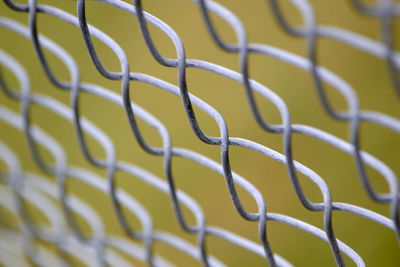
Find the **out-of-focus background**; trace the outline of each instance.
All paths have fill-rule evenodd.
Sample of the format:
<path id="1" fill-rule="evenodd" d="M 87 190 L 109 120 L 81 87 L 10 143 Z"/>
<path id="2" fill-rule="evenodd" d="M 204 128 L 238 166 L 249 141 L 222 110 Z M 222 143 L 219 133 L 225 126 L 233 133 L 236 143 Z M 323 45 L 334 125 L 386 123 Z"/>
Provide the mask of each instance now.
<path id="1" fill-rule="evenodd" d="M 399 118 L 400 102 L 392 86 L 385 62 L 345 44 L 321 38 L 318 42 L 318 62 L 343 78 L 353 87 L 359 98 L 362 109 L 378 111 Z M 249 75 L 278 94 L 289 107 L 293 123 L 311 125 L 347 140 L 349 128 L 347 123 L 337 121 L 328 116 L 320 104 L 310 74 L 286 63 L 261 55 L 250 55 Z M 230 136 L 246 138 L 283 153 L 282 135 L 267 133 L 258 126 L 251 113 L 241 84 L 202 70 L 188 68 L 187 73 L 188 91 L 204 100 L 222 114 L 228 124 Z M 389 217 L 389 206 L 375 203 L 367 196 L 360 183 L 352 157 L 324 143 L 309 137 L 293 134 L 294 158 L 319 174 L 327 183 L 332 193 L 333 201 L 350 203 L 376 211 Z M 203 208 L 207 224 L 224 228 L 258 242 L 257 223 L 243 220 L 235 210 L 227 192 L 224 177 L 185 159 L 173 158 L 173 171 L 177 187 L 192 196 Z M 323 213 L 307 211 L 296 198 L 284 165 L 243 148 L 231 147 L 230 155 L 232 169 L 246 178 L 262 192 L 267 204 L 268 211 L 286 214 L 323 228 Z M 187 58 L 206 60 L 240 72 L 238 55 L 221 51 L 212 40 L 201 17 L 198 5 L 188 0 L 143 1 L 143 8 L 171 26 L 181 38 L 185 46 Z M 121 45 L 128 56 L 132 71 L 149 74 L 177 85 L 177 69 L 161 66 L 154 60 L 145 45 L 135 17 L 103 3 L 86 0 L 87 21 L 106 33 Z M 132 134 L 123 108 L 97 97 L 82 93 L 80 103 L 81 114 L 102 129 L 114 142 L 118 159 L 136 164 L 163 178 L 162 157 L 152 156 L 140 149 Z M 369 266 L 400 266 L 400 251 L 394 232 L 369 220 L 335 211 L 333 217 L 336 236 L 360 254 Z M 220 162 L 220 147 L 204 144 L 196 138 L 189 125 L 180 99 L 157 88 L 139 82 L 132 82 L 131 97 L 134 102 L 146 109 L 164 123 L 170 133 L 174 146 L 191 149 Z M 306 57 L 306 41 L 290 36 L 281 29 L 275 20 L 271 8 L 265 0 L 241 1 L 217 0 L 240 18 L 247 30 L 249 42 L 272 45 Z M 298 266 L 335 266 L 329 245 L 313 236 L 280 223 L 270 222 L 266 225 L 272 250 Z M 96 70 L 87 53 L 79 29 L 48 15 L 38 14 L 38 31 L 59 44 L 78 61 L 82 81 L 98 84 L 120 94 L 120 82 L 104 79 Z M 154 221 L 155 229 L 169 231 L 195 244 L 196 236 L 183 232 L 174 216 L 169 196 L 123 173 L 116 174 L 117 185 L 139 200 L 149 211 Z M 60 90 L 51 84 L 45 76 L 30 41 L 5 29 L 0 27 L 0 47 L 20 61 L 29 72 L 33 91 L 48 95 L 69 106 L 70 92 Z M 337 26 L 379 40 L 380 25 L 376 19 L 361 15 L 345 0 L 311 1 L 318 24 Z M 93 167 L 82 155 L 72 125 L 43 108 L 32 105 L 31 121 L 41 127 L 60 142 L 67 153 L 69 164 L 84 167 L 105 177 L 106 171 Z M 361 128 L 361 147 L 389 165 L 395 173 L 400 174 L 399 154 L 400 144 L 398 135 L 385 128 L 364 123 Z M 110 198 L 71 178 L 68 182 L 68 190 L 83 199 L 101 214 L 108 233 L 125 235 L 115 216 Z M 264 259 L 220 239 L 207 237 L 207 250 L 229 266 L 265 266 Z M 23 134 L 0 121 L 0 139 L 17 152 L 25 170 L 46 175 L 33 162 Z M 179 251 L 157 243 L 154 251 L 181 266 L 199 266 L 200 264 Z M 153 40 L 164 56 L 176 58 L 175 48 L 166 35 L 149 24 Z M 117 57 L 100 42 L 94 42 L 104 65 L 111 70 L 120 71 Z M 257 95 L 257 100 L 263 115 L 269 122 L 281 123 L 280 115 L 273 104 Z M 209 135 L 219 136 L 217 124 L 201 110 L 195 109 L 202 129 Z M 39 0 L 38 4 L 50 4 L 76 15 L 76 0 Z M 228 25 L 216 16 L 212 16 L 219 33 L 225 41 L 236 42 L 234 33 Z M 288 1 L 280 1 L 281 8 L 293 26 L 302 24 L 300 15 Z M 28 24 L 28 14 L 12 11 L 0 0 L 0 15 Z M 45 53 L 58 78 L 69 80 L 68 70 L 52 54 Z M 144 136 L 150 144 L 159 146 L 163 143 L 157 133 L 143 122 L 138 121 Z M 320 190 L 299 173 L 302 185 L 311 200 L 322 201 Z M 326 84 L 329 98 L 337 109 L 346 109 L 345 100 Z M 382 191 L 389 191 L 383 179 L 377 172 L 367 169 L 374 187 Z M 247 210 L 256 211 L 256 206 L 250 195 L 238 189 Z M 19 113 L 19 104 L 1 93 L 0 103 Z M 400 23 L 398 19 L 394 26 L 395 48 L 400 49 Z M 2 69 L 3 75 L 11 88 L 18 88 L 15 78 L 6 70 Z M 89 148 L 103 158 L 104 153 L 96 142 L 89 138 Z M 137 218 L 126 213 L 133 228 L 139 228 Z M 77 219 L 83 231 L 90 232 L 84 221 Z M 11 222 L 1 219 L 0 224 L 12 228 Z M 195 220 L 186 209 L 184 213 L 191 223 Z M 140 263 L 123 254 L 125 258 L 140 267 Z M 52 158 L 41 150 L 47 161 L 52 162 Z M 344 255 L 346 263 L 353 265 Z"/>

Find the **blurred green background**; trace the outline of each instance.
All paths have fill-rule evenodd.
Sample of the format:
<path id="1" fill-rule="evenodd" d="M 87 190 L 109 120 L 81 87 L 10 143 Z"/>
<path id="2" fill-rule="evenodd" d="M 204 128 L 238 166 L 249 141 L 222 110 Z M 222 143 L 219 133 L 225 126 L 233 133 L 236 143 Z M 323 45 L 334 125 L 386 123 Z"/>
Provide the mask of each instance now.
<path id="1" fill-rule="evenodd" d="M 400 103 L 391 84 L 385 62 L 349 46 L 332 40 L 320 39 L 318 43 L 318 62 L 349 82 L 358 95 L 362 109 L 375 110 L 399 118 Z M 348 125 L 334 120 L 326 114 L 319 101 L 309 73 L 269 57 L 250 54 L 250 76 L 275 91 L 287 103 L 294 123 L 310 125 L 348 140 Z M 188 90 L 207 102 L 222 114 L 228 124 L 230 136 L 246 138 L 282 152 L 282 135 L 266 133 L 259 128 L 251 114 L 241 84 L 202 70 L 187 69 Z M 366 195 L 360 183 L 352 157 L 320 141 L 302 135 L 293 135 L 294 158 L 319 174 L 328 184 L 334 201 L 355 204 L 389 216 L 389 206 L 375 203 Z M 173 158 L 173 172 L 177 187 L 192 196 L 203 208 L 207 224 L 221 227 L 258 242 L 257 223 L 243 220 L 236 212 L 229 198 L 223 177 L 199 165 L 181 158 Z M 261 191 L 266 201 L 268 211 L 286 214 L 323 228 L 323 213 L 306 211 L 299 203 L 290 184 L 285 166 L 273 160 L 242 148 L 232 147 L 230 153 L 232 169 L 245 177 Z M 206 60 L 239 71 L 238 56 L 221 51 L 213 42 L 204 25 L 197 4 L 187 0 L 143 1 L 144 9 L 170 25 L 181 38 L 185 46 L 187 58 Z M 93 0 L 86 3 L 88 21 L 117 41 L 128 55 L 131 71 L 149 74 L 177 85 L 177 69 L 159 66 L 146 48 L 135 17 L 110 6 Z M 162 157 L 152 156 L 141 150 L 132 135 L 123 109 L 98 97 L 82 93 L 80 102 L 81 114 L 99 127 L 113 140 L 119 159 L 138 165 L 165 179 L 162 170 Z M 400 266 L 400 250 L 393 232 L 366 219 L 340 212 L 334 212 L 333 221 L 336 236 L 360 254 L 369 266 Z M 143 83 L 131 82 L 131 98 L 161 120 L 169 130 L 174 146 L 192 149 L 220 162 L 219 147 L 204 144 L 195 137 L 187 121 L 180 98 Z M 305 40 L 287 35 L 277 24 L 266 0 L 240 1 L 217 0 L 241 19 L 247 31 L 250 42 L 269 44 L 306 57 Z M 299 230 L 270 221 L 266 227 L 272 250 L 298 266 L 335 266 L 328 244 Z M 88 55 L 78 29 L 49 15 L 38 14 L 38 31 L 58 43 L 75 58 L 79 66 L 82 81 L 99 84 L 115 92 L 120 93 L 120 82 L 105 79 L 97 72 Z M 121 172 L 116 172 L 117 185 L 131 194 L 147 208 L 153 218 L 155 229 L 169 231 L 195 244 L 197 238 L 181 230 L 172 212 L 169 196 Z M 0 48 L 11 54 L 29 71 L 33 91 L 49 95 L 69 106 L 70 94 L 55 87 L 46 79 L 29 40 L 0 27 Z M 377 20 L 362 15 L 355 11 L 346 0 L 311 0 L 318 24 L 341 27 L 379 40 L 379 24 Z M 80 151 L 72 125 L 43 108 L 33 105 L 31 111 L 32 123 L 37 124 L 63 144 L 70 165 L 86 168 L 105 177 L 106 171 L 90 166 Z M 400 173 L 399 155 L 400 147 L 399 137 L 393 132 L 380 126 L 364 123 L 361 128 L 361 147 L 388 164 L 396 173 Z M 69 190 L 87 202 L 102 215 L 108 234 L 124 234 L 113 212 L 110 198 L 71 178 L 68 182 Z M 265 260 L 232 244 L 213 237 L 207 237 L 207 250 L 229 266 L 265 266 Z M 32 161 L 23 134 L 0 121 L 0 139 L 15 151 L 22 162 L 24 170 L 45 174 Z M 156 242 L 154 251 L 180 266 L 201 265 L 180 251 Z M 175 49 L 168 37 L 153 26 L 149 26 L 155 43 L 164 56 L 176 58 Z M 117 58 L 112 51 L 96 40 L 96 49 L 107 68 L 116 71 L 120 70 Z M 256 96 L 263 115 L 269 122 L 281 123 L 279 113 L 269 101 Z M 209 135 L 219 135 L 217 124 L 201 110 L 196 109 L 201 128 Z M 218 17 L 212 16 L 219 32 L 227 42 L 237 42 L 232 29 Z M 76 15 L 76 0 L 46 0 L 37 2 L 55 6 Z M 300 13 L 287 1 L 280 1 L 285 15 L 292 24 L 302 24 Z M 68 81 L 70 76 L 61 61 L 46 52 L 47 58 L 58 77 Z M 144 136 L 149 144 L 161 146 L 161 140 L 157 133 L 142 121 L 138 121 Z M 322 201 L 321 192 L 303 176 L 299 175 L 303 188 L 312 201 Z M 28 24 L 27 14 L 12 11 L 0 0 L 0 15 Z M 327 84 L 328 96 L 337 109 L 346 109 L 345 100 Z M 373 170 L 367 169 L 374 187 L 382 191 L 389 191 L 383 178 Z M 242 200 L 249 211 L 256 211 L 256 206 L 250 195 L 239 189 Z M 18 112 L 20 104 L 1 94 L 0 104 Z M 104 157 L 101 147 L 89 138 L 89 148 L 98 155 Z M 2 69 L 7 82 L 15 89 L 18 85 L 12 74 Z M 394 27 L 396 48 L 400 40 L 400 23 L 397 19 Z M 135 217 L 126 213 L 132 227 L 137 230 L 141 226 Z M 186 218 L 194 224 L 193 216 L 185 209 Z M 43 158 L 52 163 L 52 158 L 42 150 Z M 81 220 L 78 224 L 88 233 L 88 226 Z M 349 267 L 354 264 L 344 255 Z M 125 256 L 137 265 L 142 264 Z"/>

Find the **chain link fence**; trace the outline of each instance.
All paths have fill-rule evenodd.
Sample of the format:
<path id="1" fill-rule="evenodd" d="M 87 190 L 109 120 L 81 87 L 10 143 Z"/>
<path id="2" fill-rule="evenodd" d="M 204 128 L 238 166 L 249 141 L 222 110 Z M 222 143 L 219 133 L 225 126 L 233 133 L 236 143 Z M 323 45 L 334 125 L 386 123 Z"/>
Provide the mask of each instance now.
<path id="1" fill-rule="evenodd" d="M 146 7 L 142 1 L 96 0 L 130 15 L 137 21 L 148 50 L 158 64 L 176 71 L 177 83 L 172 83 L 148 74 L 132 72 L 128 57 L 123 48 L 106 33 L 87 22 L 84 0 L 76 0 L 76 15 L 51 5 L 43 5 L 31 0 L 22 3 L 12 0 L 3 0 L 4 6 L 27 17 L 27 25 L 3 16 L 0 20 L 0 27 L 30 41 L 34 49 L 42 70 L 50 82 L 60 90 L 70 92 L 69 106 L 49 95 L 33 92 L 29 68 L 24 67 L 13 55 L 0 48 L 0 63 L 2 72 L 0 78 L 1 97 L 18 102 L 19 110 L 0 105 L 0 119 L 2 123 L 23 133 L 26 140 L 26 157 L 32 158 L 41 172 L 33 172 L 23 168 L 23 160 L 7 143 L 8 136 L 1 136 L 0 146 L 1 170 L 0 204 L 10 215 L 2 215 L 5 222 L 8 217 L 15 217 L 15 228 L 2 227 L 0 231 L 0 260 L 5 266 L 46 265 L 76 265 L 76 261 L 92 266 L 128 266 L 132 264 L 126 255 L 150 266 L 182 266 L 180 259 L 160 256 L 155 246 L 161 243 L 176 249 L 206 266 L 225 266 L 222 260 L 207 249 L 207 241 L 211 236 L 228 242 L 262 257 L 269 266 L 292 266 L 290 258 L 281 257 L 267 237 L 269 221 L 287 225 L 316 237 L 329 245 L 332 255 L 326 255 L 326 261 L 334 260 L 338 266 L 345 266 L 345 255 L 358 266 L 366 266 L 355 247 L 350 247 L 338 239 L 333 218 L 336 213 L 354 214 L 389 229 L 400 242 L 399 188 L 397 175 L 386 163 L 360 148 L 361 126 L 365 123 L 376 125 L 398 134 L 400 130 L 400 120 L 380 112 L 360 109 L 359 96 L 349 83 L 333 72 L 318 63 L 318 40 L 329 39 L 347 45 L 384 61 L 394 91 L 400 96 L 400 53 L 394 49 L 394 23 L 400 15 L 400 4 L 389 0 L 382 0 L 370 5 L 358 0 L 349 1 L 356 11 L 379 21 L 381 41 L 377 41 L 343 28 L 319 25 L 311 4 L 306 0 L 290 0 L 304 22 L 300 27 L 291 25 L 277 0 L 266 1 L 282 31 L 305 41 L 307 54 L 306 58 L 280 48 L 259 43 L 249 43 L 245 27 L 236 15 L 219 3 L 208 0 L 193 1 L 202 17 L 206 28 L 216 46 L 229 53 L 236 55 L 239 61 L 238 72 L 211 62 L 186 58 L 183 42 L 173 28 L 162 20 L 144 11 Z M 332 119 L 348 125 L 348 138 L 344 140 L 333 134 L 309 125 L 292 123 L 288 106 L 276 91 L 249 77 L 249 56 L 273 58 L 306 71 L 312 78 L 316 94 L 324 110 Z M 218 111 L 204 100 L 192 94 L 186 78 L 188 69 L 198 69 L 224 77 L 240 84 L 244 91 L 255 122 L 264 131 L 281 137 L 283 148 L 281 152 L 247 139 L 230 136 L 227 123 Z M 303 135 L 323 142 L 351 156 L 363 189 L 371 200 L 385 205 L 390 210 L 385 215 L 372 210 L 348 203 L 334 202 L 327 182 L 312 169 L 294 159 L 292 146 L 292 135 Z M 208 224 L 206 214 L 192 196 L 179 189 L 175 181 L 171 163 L 174 158 L 183 158 L 216 172 L 225 178 L 227 191 L 232 204 L 242 220 L 253 222 L 252 227 L 258 231 L 258 240 L 247 238 L 228 230 Z M 232 170 L 229 155 L 233 146 L 253 151 L 285 165 L 288 174 L 283 179 L 289 179 L 298 200 L 304 209 L 317 213 L 323 220 L 323 227 L 319 228 L 292 216 L 268 211 L 262 192 L 247 179 Z M 117 157 L 114 141 L 101 128 L 81 115 L 79 101 L 83 94 L 95 96 L 122 107 L 126 114 L 124 123 L 129 125 L 132 133 L 131 137 L 146 153 L 162 158 L 163 177 L 158 177 L 147 170 Z M 219 148 L 220 159 L 216 161 L 189 148 L 180 148 L 172 145 L 170 133 L 161 121 L 136 103 L 132 93 L 133 81 L 153 86 L 181 99 L 182 107 L 194 135 L 204 143 Z M 105 79 L 120 82 L 119 94 L 100 85 L 82 81 L 78 66 L 80 59 L 73 57 L 59 44 L 39 33 L 37 22 L 38 13 L 66 22 L 79 30 L 88 54 L 99 74 Z M 116 173 L 123 173 L 140 180 L 169 197 L 175 218 L 182 230 L 195 237 L 197 241 L 191 242 L 173 233 L 157 229 L 149 209 L 116 182 Z M 91 169 L 69 163 L 65 145 L 31 120 L 31 106 L 39 106 L 73 127 L 81 152 L 90 165 L 105 171 L 106 179 Z M 72 178 L 106 195 L 113 206 L 114 214 L 101 214 L 66 185 Z M 172 58 L 165 57 L 153 39 L 149 24 L 161 31 L 172 41 L 177 55 Z M 104 44 L 117 56 L 120 71 L 112 71 L 106 67 L 96 49 L 96 42 Z M 261 113 L 256 94 L 266 99 L 280 112 L 280 122 L 274 125 Z M 197 114 L 201 109 L 218 124 L 219 136 L 209 136 L 201 126 Z M 216 16 L 231 27 L 237 39 L 236 43 L 226 43 L 213 23 Z M 322 202 L 312 202 L 301 185 L 299 174 L 304 176 L 317 186 Z M 102 216 L 115 216 L 126 235 L 109 235 L 103 224 Z M 162 141 L 162 146 L 150 145 L 138 122 L 143 121 L 157 131 Z M 47 59 L 49 55 L 58 58 L 69 72 L 69 79 L 60 79 Z M 375 170 L 386 182 L 388 190 L 382 193 L 372 185 L 367 168 Z M 337 91 L 343 98 L 346 108 L 340 111 L 334 107 L 326 91 L 327 85 Z M 238 187 L 248 192 L 257 204 L 257 212 L 248 211 L 239 196 Z M 103 158 L 94 153 L 88 144 L 89 140 L 95 140 L 105 153 Z M 42 213 L 48 223 L 41 225 L 33 217 L 33 211 Z M 127 213 L 133 214 L 140 223 L 140 228 L 133 227 L 127 218 Z M 77 216 L 89 226 L 89 231 L 82 231 Z M 19 87 L 9 86 L 8 81 L 12 75 L 18 82 Z M 189 210 L 195 220 L 190 223 L 183 209 Z M 1 38 L 0 46 L 8 41 Z M 205 198 L 212 192 L 203 192 Z M 48 245 L 38 245 L 38 240 Z"/>

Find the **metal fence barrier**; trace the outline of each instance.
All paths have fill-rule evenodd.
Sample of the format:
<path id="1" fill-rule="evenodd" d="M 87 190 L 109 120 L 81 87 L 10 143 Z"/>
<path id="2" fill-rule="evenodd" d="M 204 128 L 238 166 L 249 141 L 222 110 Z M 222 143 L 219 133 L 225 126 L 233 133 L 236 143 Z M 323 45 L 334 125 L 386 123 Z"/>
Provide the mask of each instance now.
<path id="1" fill-rule="evenodd" d="M 159 256 L 153 247 L 158 242 L 177 248 L 207 266 L 225 266 L 222 262 L 207 252 L 206 241 L 208 236 L 214 236 L 264 257 L 270 266 L 292 266 L 290 260 L 277 255 L 267 237 L 268 221 L 275 221 L 308 233 L 328 243 L 337 266 L 344 266 L 343 254 L 347 255 L 358 266 L 365 266 L 363 259 L 351 248 L 336 238 L 332 218 L 334 211 L 355 214 L 391 229 L 400 242 L 399 189 L 397 176 L 385 163 L 360 148 L 360 125 L 366 122 L 382 126 L 396 133 L 400 133 L 400 120 L 377 111 L 360 110 L 358 97 L 352 87 L 338 75 L 319 65 L 316 52 L 317 40 L 323 38 L 336 40 L 384 60 L 395 91 L 400 95 L 400 53 L 393 49 L 393 21 L 400 16 L 400 4 L 383 0 L 373 5 L 357 0 L 350 1 L 356 10 L 379 20 L 381 27 L 381 41 L 376 41 L 342 28 L 318 25 L 312 7 L 307 0 L 290 0 L 303 18 L 303 26 L 297 27 L 290 25 L 276 0 L 268 1 L 276 20 L 284 31 L 306 41 L 308 58 L 305 58 L 276 47 L 255 43 L 248 43 L 245 29 L 241 21 L 229 10 L 216 2 L 208 0 L 193 0 L 198 6 L 210 36 L 218 47 L 239 57 L 240 73 L 210 62 L 186 58 L 183 43 L 175 31 L 163 21 L 144 11 L 140 0 L 135 0 L 133 4 L 118 0 L 97 0 L 131 14 L 138 21 L 143 38 L 154 59 L 161 65 L 176 69 L 179 83 L 175 85 L 147 74 L 131 72 L 125 52 L 112 38 L 86 21 L 85 0 L 77 0 L 77 16 L 70 14 L 53 6 L 37 4 L 35 0 L 22 4 L 12 0 L 2 0 L 9 8 L 26 14 L 29 19 L 28 27 L 6 17 L 0 17 L 0 26 L 31 41 L 41 65 L 50 82 L 61 90 L 69 91 L 71 96 L 69 107 L 51 97 L 31 91 L 29 71 L 8 53 L 0 49 L 0 65 L 19 80 L 20 88 L 11 88 L 0 76 L 1 97 L 14 99 L 20 103 L 20 112 L 16 112 L 4 106 L 0 106 L 0 120 L 23 133 L 27 140 L 31 157 L 43 171 L 55 177 L 55 182 L 51 183 L 38 174 L 24 171 L 21 167 L 20 160 L 4 141 L 0 141 L 0 157 L 8 170 L 1 173 L 0 204 L 19 219 L 20 231 L 0 230 L 0 258 L 3 265 L 23 266 L 22 259 L 6 252 L 8 247 L 16 247 L 35 264 L 40 266 L 52 259 L 60 264 L 68 265 L 68 253 L 90 266 L 103 265 L 122 266 L 129 263 L 117 253 L 106 250 L 112 247 L 150 265 L 159 266 L 179 265 L 179 260 L 172 262 Z M 312 77 L 316 92 L 325 111 L 335 120 L 344 121 L 349 127 L 348 142 L 315 127 L 291 123 L 291 117 L 287 106 L 277 93 L 249 77 L 248 58 L 250 54 L 275 58 L 308 72 Z M 196 68 L 225 77 L 243 85 L 254 119 L 263 130 L 282 136 L 284 151 L 280 153 L 250 140 L 230 137 L 227 124 L 219 112 L 203 100 L 191 94 L 186 82 L 186 68 Z M 390 212 L 386 217 L 375 212 L 352 204 L 333 202 L 326 182 L 311 169 L 295 160 L 292 154 L 292 134 L 305 135 L 322 141 L 352 156 L 362 185 L 369 197 L 390 207 Z M 227 230 L 206 224 L 206 216 L 193 198 L 176 187 L 170 161 L 175 157 L 183 157 L 223 175 L 232 203 L 243 220 L 253 221 L 258 230 L 259 240 L 254 242 Z M 320 229 L 303 221 L 283 214 L 268 212 L 261 192 L 247 180 L 230 169 L 229 150 L 232 145 L 247 148 L 286 165 L 289 178 L 299 201 L 308 210 L 322 214 L 324 228 Z M 117 158 L 113 142 L 100 128 L 80 115 L 78 102 L 82 92 L 103 98 L 120 106 L 125 110 L 133 136 L 145 152 L 162 157 L 165 177 L 160 178 L 133 164 L 121 161 Z M 130 81 L 137 81 L 157 87 L 179 97 L 194 134 L 203 142 L 220 148 L 220 162 L 215 161 L 192 150 L 172 146 L 169 133 L 161 121 L 133 102 L 130 96 Z M 76 61 L 58 44 L 37 32 L 37 13 L 43 13 L 69 23 L 80 30 L 88 53 L 98 72 L 106 79 L 121 81 L 121 95 L 96 85 L 82 82 Z M 169 196 L 177 220 L 182 229 L 197 237 L 197 245 L 193 244 L 173 234 L 155 229 L 149 212 L 131 195 L 115 185 L 115 171 L 121 171 L 145 182 Z M 82 153 L 90 164 L 104 169 L 107 173 L 106 181 L 89 170 L 68 164 L 63 145 L 36 125 L 30 123 L 30 109 L 31 105 L 39 105 L 73 125 Z M 98 214 L 87 204 L 66 188 L 66 179 L 77 179 L 109 196 L 120 224 L 128 237 L 107 235 Z M 166 58 L 159 51 L 148 29 L 148 22 L 163 31 L 172 41 L 176 49 L 176 58 Z M 108 46 L 118 58 L 121 72 L 112 72 L 104 66 L 93 44 L 94 38 Z M 271 124 L 261 114 L 255 100 L 255 92 L 268 100 L 280 111 L 281 124 Z M 214 137 L 206 135 L 197 120 L 194 106 L 204 111 L 218 124 L 220 136 Z M 309 178 L 319 189 L 323 199 L 323 203 L 314 203 L 308 199 L 297 177 L 298 171 Z M 236 35 L 237 43 L 226 43 L 219 35 L 213 23 L 211 12 L 228 23 Z M 137 124 L 138 117 L 156 129 L 162 139 L 162 147 L 153 147 L 146 140 Z M 46 58 L 45 51 L 60 59 L 69 71 L 70 79 L 65 82 L 57 78 Z M 366 171 L 366 166 L 373 168 L 385 179 L 390 192 L 378 193 L 371 184 Z M 340 93 L 346 101 L 347 111 L 339 111 L 334 108 L 325 92 L 324 84 L 328 84 Z M 257 204 L 258 213 L 250 213 L 243 206 L 237 191 L 238 186 L 249 192 Z M 50 222 L 50 227 L 35 225 L 26 206 L 27 202 L 39 209 Z M 105 158 L 97 158 L 87 146 L 87 134 L 97 141 L 107 154 Z M 83 217 L 92 230 L 92 236 L 86 236 L 77 226 L 74 213 Z M 136 216 L 143 230 L 133 229 L 127 221 L 122 207 Z M 59 249 L 58 254 L 35 246 L 34 241 L 39 239 L 53 244 Z M 183 205 L 191 211 L 197 221 L 191 226 L 183 215 Z M 37 149 L 39 145 L 54 157 L 54 164 L 45 161 Z M 54 199 L 61 203 L 62 209 L 54 205 Z M 130 240 L 143 242 L 141 247 Z"/>

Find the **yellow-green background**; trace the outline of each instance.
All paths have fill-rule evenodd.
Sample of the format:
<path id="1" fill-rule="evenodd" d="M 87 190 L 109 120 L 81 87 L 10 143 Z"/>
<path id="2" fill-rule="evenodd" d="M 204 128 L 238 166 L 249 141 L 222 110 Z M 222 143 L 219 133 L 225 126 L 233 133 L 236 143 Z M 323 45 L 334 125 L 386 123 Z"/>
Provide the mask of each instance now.
<path id="1" fill-rule="evenodd" d="M 400 101 L 391 84 L 385 62 L 349 46 L 332 40 L 320 39 L 318 43 L 318 61 L 350 83 L 357 94 L 363 109 L 376 110 L 399 118 Z M 348 140 L 348 125 L 334 120 L 326 114 L 317 98 L 310 74 L 277 60 L 259 55 L 250 55 L 250 75 L 282 97 L 289 109 L 294 123 L 311 125 Z M 282 152 L 282 135 L 266 133 L 259 128 L 251 114 L 241 84 L 202 70 L 187 69 L 188 90 L 204 100 L 219 111 L 227 122 L 231 136 L 247 138 Z M 173 172 L 177 187 L 191 195 L 203 208 L 208 225 L 219 226 L 258 242 L 257 223 L 241 219 L 230 201 L 223 177 L 199 165 L 180 158 L 173 158 Z M 334 200 L 362 206 L 389 216 L 389 205 L 377 204 L 369 199 L 362 188 L 351 156 L 315 139 L 299 135 L 293 135 L 294 158 L 317 172 L 328 184 Z M 259 189 L 266 200 L 268 211 L 286 214 L 323 228 L 323 213 L 306 211 L 296 198 L 290 183 L 285 166 L 258 154 L 242 148 L 232 147 L 230 151 L 231 165 L 234 170 L 245 177 Z M 185 46 L 187 58 L 202 59 L 239 71 L 238 56 L 218 49 L 211 39 L 201 18 L 198 6 L 189 0 L 143 1 L 144 9 L 170 25 L 181 38 Z M 141 36 L 136 18 L 108 5 L 94 1 L 86 1 L 88 21 L 109 35 L 120 44 L 127 54 L 132 72 L 142 72 L 177 84 L 177 69 L 159 66 L 150 55 Z M 123 108 L 95 96 L 82 94 L 80 106 L 82 115 L 96 124 L 113 140 L 119 159 L 141 166 L 164 179 L 162 168 L 162 157 L 148 155 L 140 149 L 131 132 Z M 356 250 L 365 260 L 368 266 L 400 266 L 400 250 L 393 232 L 368 220 L 340 212 L 334 212 L 333 223 L 337 237 Z M 195 137 L 186 119 L 180 99 L 159 89 L 142 83 L 131 82 L 131 99 L 146 109 L 163 122 L 169 130 L 174 146 L 193 149 L 219 162 L 219 147 L 204 144 Z M 239 1 L 218 0 L 240 18 L 246 28 L 250 42 L 269 44 L 305 56 L 305 40 L 287 35 L 277 24 L 265 0 Z M 334 266 L 334 261 L 328 244 L 315 237 L 294 228 L 273 222 L 268 222 L 268 235 L 273 251 L 299 266 Z M 38 14 L 38 31 L 58 43 L 78 61 L 82 81 L 100 84 L 119 94 L 121 82 L 108 80 L 99 75 L 90 60 L 78 29 L 49 15 Z M 128 175 L 118 172 L 116 177 L 118 186 L 130 193 L 146 207 L 154 220 L 155 229 L 170 231 L 196 244 L 195 236 L 186 233 L 180 229 L 173 214 L 168 196 Z M 33 91 L 49 95 L 68 105 L 69 93 L 58 89 L 49 82 L 39 64 L 32 45 L 27 39 L 0 28 L 0 48 L 14 56 L 29 72 Z M 379 22 L 356 12 L 346 0 L 312 0 L 318 24 L 338 26 L 379 40 Z M 32 106 L 32 122 L 37 124 L 63 144 L 70 165 L 87 168 L 105 177 L 105 171 L 90 166 L 81 153 L 71 124 L 40 107 Z M 399 156 L 400 144 L 398 135 L 385 128 L 370 124 L 362 124 L 361 146 L 388 164 L 396 173 L 400 173 Z M 71 180 L 68 184 L 69 190 L 86 201 L 101 214 L 109 234 L 124 234 L 113 213 L 110 199 L 82 183 Z M 230 266 L 260 266 L 266 264 L 264 259 L 215 237 L 207 237 L 208 251 Z M 8 144 L 18 155 L 25 170 L 45 174 L 33 163 L 22 134 L 0 121 L 0 139 Z M 182 266 L 201 265 L 188 256 L 163 244 L 155 243 L 155 252 Z M 149 26 L 156 45 L 165 56 L 176 58 L 173 43 L 157 28 Z M 96 40 L 95 45 L 102 61 L 109 69 L 119 71 L 118 59 L 110 50 Z M 258 104 L 268 122 L 281 123 L 280 116 L 273 104 L 257 95 Z M 202 128 L 208 135 L 218 135 L 217 124 L 200 110 L 196 110 Z M 50 4 L 76 15 L 76 1 L 64 0 L 46 0 L 37 3 Z M 231 28 L 219 18 L 213 16 L 219 32 L 226 41 L 236 42 L 235 36 Z M 300 174 L 301 183 L 312 201 L 322 201 L 320 190 Z M 27 14 L 12 11 L 0 0 L 0 14 L 26 24 L 28 20 Z M 287 1 L 281 1 L 282 10 L 292 24 L 301 24 L 301 16 Z M 69 80 L 68 71 L 53 55 L 46 53 L 53 70 L 61 79 Z M 161 139 L 155 131 L 140 120 L 140 126 L 147 141 L 153 145 L 161 145 Z M 337 109 L 346 108 L 344 99 L 330 87 L 326 85 L 331 100 Z M 388 191 L 382 177 L 368 169 L 373 185 L 381 191 Z M 239 189 L 240 195 L 248 210 L 256 212 L 256 206 L 250 195 Z M 0 103 L 18 112 L 18 104 L 1 93 Z M 89 139 L 90 149 L 100 156 L 105 156 L 99 145 Z M 17 84 L 13 76 L 3 70 L 7 81 L 15 89 Z M 141 228 L 136 218 L 128 215 L 129 221 L 135 229 Z M 400 25 L 397 20 L 395 27 L 395 41 L 400 41 Z M 186 218 L 193 224 L 195 219 L 185 209 Z M 43 151 L 42 156 L 51 162 L 51 157 Z M 82 229 L 88 229 L 84 222 L 80 222 Z M 354 264 L 345 255 L 345 260 L 350 265 Z"/>

